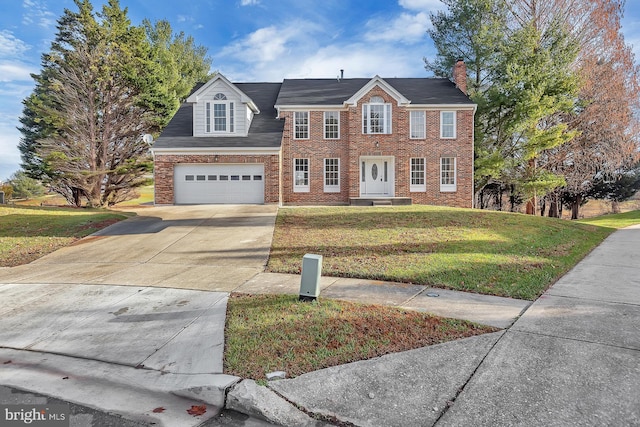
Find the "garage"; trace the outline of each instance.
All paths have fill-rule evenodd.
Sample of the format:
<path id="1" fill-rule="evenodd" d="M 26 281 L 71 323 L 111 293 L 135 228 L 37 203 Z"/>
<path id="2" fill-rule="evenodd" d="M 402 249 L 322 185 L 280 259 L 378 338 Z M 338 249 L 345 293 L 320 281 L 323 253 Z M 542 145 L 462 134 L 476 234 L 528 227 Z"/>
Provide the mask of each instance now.
<path id="1" fill-rule="evenodd" d="M 176 204 L 259 204 L 264 203 L 264 164 L 176 164 L 174 168 L 174 195 Z"/>

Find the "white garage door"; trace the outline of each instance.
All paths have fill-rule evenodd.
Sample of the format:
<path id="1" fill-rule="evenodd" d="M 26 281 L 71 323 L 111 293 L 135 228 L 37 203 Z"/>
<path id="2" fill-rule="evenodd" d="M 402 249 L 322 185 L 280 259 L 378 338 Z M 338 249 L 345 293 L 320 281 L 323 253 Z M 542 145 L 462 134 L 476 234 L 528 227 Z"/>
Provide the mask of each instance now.
<path id="1" fill-rule="evenodd" d="M 235 204 L 264 203 L 264 166 L 260 164 L 179 164 L 174 166 L 174 192 L 176 204 Z"/>

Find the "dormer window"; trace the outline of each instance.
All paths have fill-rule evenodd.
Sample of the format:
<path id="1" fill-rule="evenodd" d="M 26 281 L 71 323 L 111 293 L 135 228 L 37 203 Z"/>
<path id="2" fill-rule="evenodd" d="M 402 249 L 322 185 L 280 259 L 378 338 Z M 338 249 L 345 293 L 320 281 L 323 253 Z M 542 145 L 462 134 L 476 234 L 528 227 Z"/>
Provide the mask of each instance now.
<path id="1" fill-rule="evenodd" d="M 205 102 L 205 133 L 234 133 L 234 102 L 229 102 L 226 95 L 222 93 L 216 93 L 213 98 L 214 102 Z"/>
<path id="2" fill-rule="evenodd" d="M 370 98 L 369 103 L 363 105 L 363 111 L 362 115 L 363 119 L 363 134 L 391 134 L 391 104 L 385 103 L 383 98 L 379 96 L 374 96 Z"/>

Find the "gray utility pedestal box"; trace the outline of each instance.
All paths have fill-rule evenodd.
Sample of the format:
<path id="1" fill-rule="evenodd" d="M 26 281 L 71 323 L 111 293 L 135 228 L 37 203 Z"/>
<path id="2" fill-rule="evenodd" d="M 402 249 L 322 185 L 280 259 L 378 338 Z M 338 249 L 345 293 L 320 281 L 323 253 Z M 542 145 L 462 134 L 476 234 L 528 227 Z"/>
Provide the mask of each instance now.
<path id="1" fill-rule="evenodd" d="M 299 295 L 301 299 L 315 300 L 319 295 L 320 291 L 320 281 L 322 266 L 322 255 L 310 254 L 303 255 L 301 281 Z"/>

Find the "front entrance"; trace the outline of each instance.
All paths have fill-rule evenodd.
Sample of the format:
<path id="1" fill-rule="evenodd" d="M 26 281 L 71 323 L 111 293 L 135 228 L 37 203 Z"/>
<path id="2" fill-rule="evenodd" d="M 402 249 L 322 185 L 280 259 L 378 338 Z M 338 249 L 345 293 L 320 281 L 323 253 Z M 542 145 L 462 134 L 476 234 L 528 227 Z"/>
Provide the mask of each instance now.
<path id="1" fill-rule="evenodd" d="M 361 158 L 360 165 L 360 197 L 394 197 L 394 182 L 393 157 L 368 157 L 366 158 Z"/>

